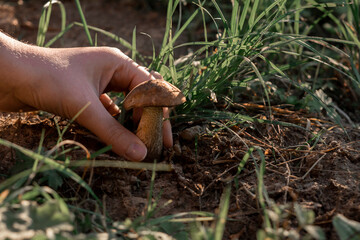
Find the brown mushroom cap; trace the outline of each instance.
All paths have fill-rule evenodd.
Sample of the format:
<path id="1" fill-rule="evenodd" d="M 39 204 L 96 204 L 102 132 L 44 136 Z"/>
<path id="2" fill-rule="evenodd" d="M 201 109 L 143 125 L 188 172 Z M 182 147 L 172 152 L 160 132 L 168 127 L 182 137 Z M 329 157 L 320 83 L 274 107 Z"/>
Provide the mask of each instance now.
<path id="1" fill-rule="evenodd" d="M 173 85 L 161 79 L 157 79 L 155 80 L 150 80 L 142 83 L 138 85 L 128 93 L 123 103 L 124 108 L 127 110 L 134 108 L 143 107 L 170 107 L 182 104 L 186 101 L 185 97 L 179 89 Z"/>

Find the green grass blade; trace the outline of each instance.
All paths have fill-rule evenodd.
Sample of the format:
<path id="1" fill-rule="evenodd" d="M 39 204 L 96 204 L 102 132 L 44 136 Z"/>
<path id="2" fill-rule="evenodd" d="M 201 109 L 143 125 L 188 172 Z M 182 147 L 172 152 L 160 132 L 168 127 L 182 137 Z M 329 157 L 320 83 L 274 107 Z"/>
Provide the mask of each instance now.
<path id="1" fill-rule="evenodd" d="M 98 32 L 118 42 L 130 50 L 132 49 L 132 45 L 128 42 L 122 38 L 112 33 L 102 29 L 89 25 L 87 25 L 88 29 Z M 84 27 L 84 24 L 78 22 L 74 22 L 75 25 L 82 27 Z"/>
<path id="2" fill-rule="evenodd" d="M 45 47 L 49 47 L 53 44 L 58 40 L 62 38 L 64 35 L 66 33 L 76 24 L 72 23 L 68 25 L 67 25 L 64 29 L 51 39 L 43 46 Z"/>
<path id="3" fill-rule="evenodd" d="M 340 214 L 338 214 L 333 218 L 332 222 L 332 226 L 333 225 L 340 240 L 353 240 L 360 239 L 360 222 L 357 222 L 353 220 L 351 220 Z"/>
<path id="4" fill-rule="evenodd" d="M 198 0 L 198 5 L 201 11 L 202 20 L 203 24 L 204 36 L 204 42 L 207 43 L 208 41 L 207 31 L 206 20 L 204 12 L 204 8 L 200 0 Z M 208 49 L 206 49 L 205 57 L 207 58 L 209 56 L 208 51 Z"/>
<path id="5" fill-rule="evenodd" d="M 355 89 L 360 96 L 360 76 L 359 71 L 358 71 L 354 61 L 351 57 L 350 59 L 350 63 L 353 71 L 353 73 L 355 76 L 354 80 L 352 82 L 354 85 Z"/>
<path id="6" fill-rule="evenodd" d="M 176 10 L 178 5 L 182 3 L 179 2 L 182 0 L 175 0 L 173 3 L 172 8 L 173 10 L 171 15 L 173 16 Z"/>
<path id="7" fill-rule="evenodd" d="M 260 163 L 260 167 L 256 169 L 256 173 L 258 181 L 257 192 L 259 204 L 263 211 L 264 217 L 264 223 L 265 227 L 271 227 L 271 222 L 269 217 L 267 213 L 266 207 L 266 203 L 265 199 L 266 191 L 264 183 L 264 176 L 266 167 L 265 162 L 265 158 L 262 150 L 258 148 L 257 147 L 257 152 L 259 153 L 261 161 Z"/>
<path id="8" fill-rule="evenodd" d="M 360 49 L 360 42 L 358 37 L 348 25 L 345 25 L 345 27 L 347 34 L 352 41 L 356 44 L 359 49 Z"/>
<path id="9" fill-rule="evenodd" d="M 39 144 L 37 152 L 39 154 L 41 154 L 43 144 L 45 136 L 45 129 L 42 129 L 42 131 Z M 38 163 L 40 159 L 36 158 L 34 162 L 32 170 L 34 174 L 35 173 L 38 166 Z"/>
<path id="10" fill-rule="evenodd" d="M 166 19 L 166 22 L 165 31 L 161 48 L 161 50 L 164 49 L 167 44 L 169 38 L 170 30 L 172 22 L 173 6 L 173 1 L 171 0 L 169 0 L 168 3 Z"/>
<path id="11" fill-rule="evenodd" d="M 93 46 L 93 41 L 91 36 L 90 33 L 86 20 L 85 16 L 84 15 L 81 7 L 80 0 L 75 0 L 76 6 L 78 10 L 81 20 L 82 23 L 87 37 L 90 45 Z"/>
<path id="12" fill-rule="evenodd" d="M 175 42 L 180 36 L 188 26 L 194 19 L 197 15 L 199 13 L 199 9 L 195 10 L 192 14 L 183 25 L 179 30 L 179 31 L 176 32 L 172 38 L 172 44 L 173 46 Z"/>
<path id="13" fill-rule="evenodd" d="M 225 226 L 227 218 L 228 211 L 230 203 L 231 186 L 229 185 L 225 187 L 225 188 L 220 201 L 220 211 L 218 220 L 215 227 L 214 240 L 222 240 L 225 228 Z"/>
<path id="14" fill-rule="evenodd" d="M 255 17 L 257 13 L 259 2 L 259 0 L 255 0 L 252 6 L 250 15 L 249 20 L 249 27 L 252 28 L 254 24 Z"/>
<path id="15" fill-rule="evenodd" d="M 136 60 L 136 53 L 137 55 L 136 46 L 136 25 L 133 30 L 132 39 L 132 58 L 135 62 Z"/>
<path id="16" fill-rule="evenodd" d="M 240 7 L 239 0 L 234 0 L 233 3 L 231 18 L 230 23 L 230 31 L 232 36 L 237 36 L 239 32 L 239 17 Z M 250 1 L 248 0 L 246 0 L 245 4 L 244 9 L 246 8 L 246 4 L 248 5 Z M 243 17 L 243 14 L 241 17 L 245 19 L 246 13 Z M 240 24 L 240 28 L 242 27 Z"/>
<path id="17" fill-rule="evenodd" d="M 270 98 L 267 88 L 266 84 L 261 74 L 255 64 L 249 59 L 245 57 L 244 58 L 244 59 L 251 67 L 254 71 L 256 75 L 259 79 L 263 87 L 264 92 L 266 97 L 267 102 L 269 106 L 269 111 L 270 117 L 272 114 Z"/>
<path id="18" fill-rule="evenodd" d="M 63 140 L 62 138 L 67 130 L 70 126 L 83 111 L 92 103 L 88 102 L 85 106 L 82 107 L 79 111 L 69 122 L 60 133 L 58 141 L 58 143 L 62 141 Z"/>
<path id="19" fill-rule="evenodd" d="M 242 31 L 244 27 L 244 25 L 246 18 L 250 3 L 250 0 L 246 0 L 244 4 L 244 7 L 241 14 L 240 21 L 236 24 L 239 25 L 238 30 Z M 238 31 L 236 31 L 235 34 L 235 36 L 238 36 Z"/>
<path id="20" fill-rule="evenodd" d="M 61 21 L 61 31 L 63 31 L 66 27 L 66 10 L 64 4 L 62 2 L 58 1 L 59 9 L 60 7 Z"/>
<path id="21" fill-rule="evenodd" d="M 212 0 L 212 2 L 216 9 L 218 13 L 219 14 L 222 21 L 224 25 L 224 29 L 229 29 L 228 23 L 221 9 L 215 0 Z"/>
<path id="22" fill-rule="evenodd" d="M 155 168 L 153 163 L 139 162 L 120 161 L 104 160 L 74 160 L 69 162 L 68 166 L 75 167 L 99 167 L 120 168 L 128 169 L 143 170 L 148 170 L 150 171 L 155 169 L 155 171 L 164 171 L 169 172 L 173 170 L 171 166 L 168 164 L 161 163 L 157 164 Z M 109 150 L 109 148 L 107 149 L 103 149 L 105 150 Z"/>
<path id="23" fill-rule="evenodd" d="M 148 202 L 146 211 L 145 218 L 148 219 L 153 215 L 155 208 L 153 201 L 153 194 L 155 181 L 156 171 L 155 172 L 156 166 L 156 159 L 154 163 L 153 162 L 153 167 L 151 179 L 149 194 L 148 198 Z"/>
<path id="24" fill-rule="evenodd" d="M 176 68 L 174 62 L 175 62 L 173 54 L 174 51 L 173 50 L 171 34 L 169 36 L 169 48 L 170 46 L 169 53 L 170 51 L 169 58 L 169 64 L 170 72 L 172 81 L 176 86 L 178 82 L 177 79 L 178 79 L 177 76 Z"/>
<path id="25" fill-rule="evenodd" d="M 250 147 L 243 157 L 240 163 L 239 164 L 237 171 L 237 172 L 234 177 L 234 182 L 237 190 L 238 188 L 239 190 L 239 184 L 238 177 L 244 168 L 253 151 L 254 151 L 254 147 Z"/>
<path id="26" fill-rule="evenodd" d="M 295 12 L 294 19 L 294 24 L 295 34 L 298 35 L 300 34 L 300 10 L 298 10 Z M 301 6 L 301 0 L 297 0 L 295 1 L 296 9 L 299 9 Z"/>

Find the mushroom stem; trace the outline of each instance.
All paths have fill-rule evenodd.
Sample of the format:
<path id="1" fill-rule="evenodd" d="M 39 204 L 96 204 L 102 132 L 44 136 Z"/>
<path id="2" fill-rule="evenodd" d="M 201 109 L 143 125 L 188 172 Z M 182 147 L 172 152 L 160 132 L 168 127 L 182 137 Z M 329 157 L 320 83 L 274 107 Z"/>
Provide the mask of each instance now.
<path id="1" fill-rule="evenodd" d="M 163 111 L 162 107 L 144 107 L 141 119 L 139 124 L 137 130 L 136 134 L 140 139 L 146 146 L 148 151 L 147 158 L 150 159 L 155 159 L 160 157 L 162 149 L 163 135 L 162 133 Z"/>

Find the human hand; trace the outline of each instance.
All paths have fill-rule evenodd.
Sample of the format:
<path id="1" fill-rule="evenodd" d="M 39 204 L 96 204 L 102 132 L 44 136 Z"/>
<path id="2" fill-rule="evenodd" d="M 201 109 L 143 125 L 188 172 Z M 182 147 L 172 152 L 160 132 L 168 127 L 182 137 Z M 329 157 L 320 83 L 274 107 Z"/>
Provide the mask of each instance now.
<path id="1" fill-rule="evenodd" d="M 107 144 L 112 146 L 114 152 L 132 161 L 142 161 L 146 155 L 146 147 L 135 135 L 126 129 L 111 116 L 119 112 L 119 108 L 115 105 L 106 93 L 107 91 L 127 92 L 143 81 L 160 77 L 158 73 L 150 74 L 145 68 L 138 65 L 118 49 L 105 47 L 68 48 L 60 49 L 43 48 L 27 45 L 11 39 L 12 44 L 6 44 L 9 39 L 5 39 L 5 44 L 1 42 L 3 36 L 0 36 L 0 62 L 0 71 L 4 77 L 0 81 L 0 96 L 4 96 L 0 102 L 0 111 L 25 111 L 38 109 L 50 112 L 71 119 L 88 103 L 91 103 L 79 116 L 76 121 L 91 131 Z M 170 121 L 165 121 L 163 125 L 164 144 L 167 148 L 172 146 L 172 137 Z M 164 117 L 168 118 L 168 111 L 164 110 Z M 9 72 L 14 66 L 16 71 Z M 5 54 L 3 46 L 7 47 Z M 7 58 L 5 63 L 3 57 Z"/>

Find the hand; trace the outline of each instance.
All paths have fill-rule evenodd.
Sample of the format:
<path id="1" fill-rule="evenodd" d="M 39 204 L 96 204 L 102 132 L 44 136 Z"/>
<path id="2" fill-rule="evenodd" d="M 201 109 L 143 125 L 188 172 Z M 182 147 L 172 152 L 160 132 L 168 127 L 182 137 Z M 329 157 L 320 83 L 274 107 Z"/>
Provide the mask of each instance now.
<path id="1" fill-rule="evenodd" d="M 106 93 L 107 91 L 127 92 L 143 81 L 158 78 L 158 73 L 150 74 L 145 68 L 140 66 L 116 48 L 100 47 L 70 48 L 59 49 L 43 48 L 27 45 L 0 34 L 0 72 L 3 77 L 0 80 L 0 111 L 15 111 L 44 110 L 71 119 L 88 103 L 91 103 L 80 115 L 76 120 L 80 124 L 91 131 L 107 144 L 112 146 L 113 151 L 129 160 L 140 161 L 146 157 L 146 147 L 135 135 L 126 129 L 111 116 L 119 112 L 119 108 L 115 105 Z M 172 137 L 170 121 L 165 121 L 163 125 L 164 139 L 164 144 L 167 148 L 172 146 Z M 168 111 L 164 110 L 164 117 L 168 117 Z"/>

